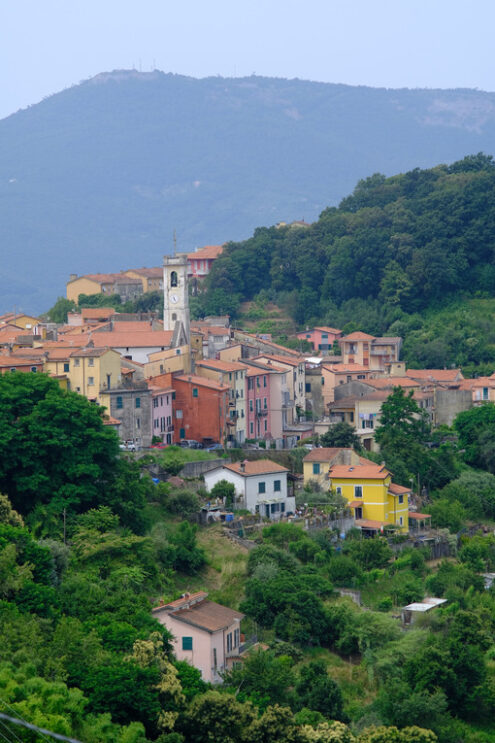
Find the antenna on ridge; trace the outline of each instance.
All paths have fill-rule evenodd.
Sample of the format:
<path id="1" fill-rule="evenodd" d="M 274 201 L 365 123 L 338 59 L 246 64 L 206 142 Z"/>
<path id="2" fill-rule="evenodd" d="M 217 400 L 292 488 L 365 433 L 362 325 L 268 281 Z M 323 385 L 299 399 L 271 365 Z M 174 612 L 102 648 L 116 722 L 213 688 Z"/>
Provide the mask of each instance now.
<path id="1" fill-rule="evenodd" d="M 177 245 L 177 240 L 176 231 L 174 228 L 173 235 L 174 253 L 175 255 L 176 251 Z"/>

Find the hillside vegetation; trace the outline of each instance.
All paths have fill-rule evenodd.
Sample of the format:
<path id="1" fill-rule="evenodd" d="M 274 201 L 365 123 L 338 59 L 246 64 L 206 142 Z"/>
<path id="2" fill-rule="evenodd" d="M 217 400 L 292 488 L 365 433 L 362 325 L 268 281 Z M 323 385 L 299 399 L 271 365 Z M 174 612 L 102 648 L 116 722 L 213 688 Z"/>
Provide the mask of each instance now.
<path id="1" fill-rule="evenodd" d="M 238 243 L 230 243 L 215 264 L 200 302 L 205 310 L 238 312 L 241 301 L 276 302 L 301 326 L 319 322 L 349 330 L 358 329 L 375 334 L 401 335 L 407 338 L 405 353 L 407 362 L 430 366 L 453 364 L 492 364 L 495 359 L 493 324 L 495 285 L 495 165 L 492 158 L 480 153 L 450 165 L 441 165 L 425 170 L 418 169 L 388 178 L 379 173 L 359 182 L 352 194 L 335 207 L 325 209 L 316 223 L 306 228 L 258 228 L 251 239 Z"/>
<path id="2" fill-rule="evenodd" d="M 0 121 L 0 242 L 3 246 L 0 285 L 4 312 L 15 304 L 35 313 L 51 305 L 55 296 L 61 295 L 70 274 L 120 270 L 133 266 L 158 265 L 164 253 L 172 253 L 175 228 L 178 250 L 191 251 L 194 247 L 248 237 L 257 226 L 298 219 L 314 220 L 327 205 L 336 205 L 361 179 L 377 171 L 390 175 L 416 167 L 430 167 L 439 162 L 451 162 L 475 151 L 495 152 L 495 94 L 471 90 L 391 90 L 259 77 L 232 79 L 218 77 L 199 80 L 178 75 L 120 70 L 101 74 Z"/>

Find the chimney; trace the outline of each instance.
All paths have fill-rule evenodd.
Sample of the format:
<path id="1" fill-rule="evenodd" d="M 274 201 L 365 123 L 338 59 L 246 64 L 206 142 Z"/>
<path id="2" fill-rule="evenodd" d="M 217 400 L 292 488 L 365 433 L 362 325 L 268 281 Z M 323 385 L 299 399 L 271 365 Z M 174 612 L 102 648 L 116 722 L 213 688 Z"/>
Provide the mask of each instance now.
<path id="1" fill-rule="evenodd" d="M 160 598 L 159 603 L 159 605 L 160 607 L 165 606 L 165 603 L 163 598 Z"/>
<path id="2" fill-rule="evenodd" d="M 241 472 L 245 472 L 245 468 L 247 460 L 242 460 L 244 461 L 240 462 L 240 466 Z"/>
<path id="3" fill-rule="evenodd" d="M 73 281 L 78 278 L 78 277 L 77 273 L 72 273 L 71 272 L 69 281 Z"/>

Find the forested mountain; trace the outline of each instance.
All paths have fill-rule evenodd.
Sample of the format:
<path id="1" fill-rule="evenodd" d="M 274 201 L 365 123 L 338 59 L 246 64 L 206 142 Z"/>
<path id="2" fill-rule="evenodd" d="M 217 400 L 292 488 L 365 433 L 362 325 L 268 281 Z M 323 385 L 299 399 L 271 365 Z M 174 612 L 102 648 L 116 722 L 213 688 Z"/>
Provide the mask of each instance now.
<path id="1" fill-rule="evenodd" d="M 131 265 L 156 265 L 172 247 L 173 229 L 177 231 L 178 249 L 189 250 L 201 245 L 246 238 L 257 226 L 303 218 L 312 222 L 325 207 L 339 203 L 360 179 L 378 171 L 387 175 L 458 159 L 472 152 L 495 152 L 495 94 L 469 90 L 392 90 L 256 77 L 240 79 L 209 78 L 201 80 L 157 72 L 121 71 L 101 74 L 0 121 L 0 242 L 3 250 L 0 283 L 3 310 L 19 304 L 24 310 L 39 311 L 51 305 L 56 295 L 62 294 L 69 274 L 123 269 Z"/>
<path id="2" fill-rule="evenodd" d="M 311 227 L 260 228 L 248 241 L 230 244 L 215 264 L 209 278 L 208 290 L 199 301 L 207 311 L 236 310 L 241 300 L 266 298 L 283 306 L 299 325 L 318 322 L 348 329 L 359 328 L 371 333 L 408 336 L 409 361 L 417 357 L 419 363 L 442 366 L 446 363 L 481 363 L 495 360 L 495 337 L 493 333 L 493 307 L 489 301 L 482 308 L 468 301 L 474 297 L 488 299 L 495 297 L 495 165 L 491 157 L 479 153 L 454 163 L 423 170 L 418 169 L 388 178 L 379 173 L 360 181 L 352 194 L 335 207 L 326 208 Z M 443 327 L 430 318 L 446 306 Z M 452 333 L 444 332 L 449 323 Z"/>

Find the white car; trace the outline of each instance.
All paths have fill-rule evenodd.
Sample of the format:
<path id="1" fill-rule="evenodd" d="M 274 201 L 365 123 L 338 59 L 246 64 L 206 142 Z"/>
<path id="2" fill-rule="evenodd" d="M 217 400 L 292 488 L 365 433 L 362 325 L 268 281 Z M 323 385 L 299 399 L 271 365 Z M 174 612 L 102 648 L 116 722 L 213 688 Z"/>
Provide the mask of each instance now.
<path id="1" fill-rule="evenodd" d="M 135 443 L 131 441 L 126 441 L 128 442 L 122 442 L 119 444 L 119 448 L 124 451 L 130 451 L 134 452 L 138 449 L 137 448 Z"/>

